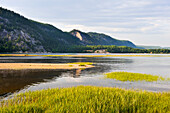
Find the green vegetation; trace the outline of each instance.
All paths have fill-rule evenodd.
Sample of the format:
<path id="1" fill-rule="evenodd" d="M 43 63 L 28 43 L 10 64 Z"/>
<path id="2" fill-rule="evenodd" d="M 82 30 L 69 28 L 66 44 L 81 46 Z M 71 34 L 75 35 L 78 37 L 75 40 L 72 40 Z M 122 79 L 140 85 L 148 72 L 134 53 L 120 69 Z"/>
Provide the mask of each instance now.
<path id="1" fill-rule="evenodd" d="M 42 45 L 45 49 L 47 51 L 51 52 L 55 47 L 55 50 L 59 50 L 61 51 L 68 48 L 73 45 L 81 45 L 80 40 L 78 39 L 66 32 L 64 32 L 49 24 L 45 24 L 30 20 L 14 12 L 0 7 L 0 37 L 0 52 L 10 52 L 23 51 L 28 51 L 31 49 L 36 51 L 33 52 L 41 52 L 40 50 L 36 50 L 36 48 L 38 45 Z M 24 40 L 28 38 L 29 36 L 31 40 L 35 40 L 37 41 L 36 45 L 29 41 Z M 28 35 L 28 37 L 26 37 L 22 34 L 24 33 Z M 18 46 L 15 46 L 19 43 L 20 44 L 18 48 Z M 2 33 L 5 29 L 6 33 Z M 1 35 L 1 33 L 3 34 L 7 34 L 5 35 Z M 10 44 L 10 40 L 12 41 Z M 20 32 L 22 31 L 23 33 Z"/>
<path id="2" fill-rule="evenodd" d="M 68 53 L 85 53 L 90 52 L 87 50 L 91 50 L 92 52 L 92 53 L 96 51 L 97 50 L 103 50 L 103 49 L 107 51 L 105 52 L 114 53 L 170 53 L 170 49 L 142 49 L 134 48 L 123 46 L 107 45 L 95 45 L 79 46 L 75 45 L 73 46 L 72 46 L 66 49 L 53 49 L 53 52 Z"/>
<path id="3" fill-rule="evenodd" d="M 79 64 L 81 66 L 91 65 L 95 63 L 89 62 L 74 62 L 72 63 L 66 63 L 69 64 Z"/>
<path id="4" fill-rule="evenodd" d="M 10 52 L 16 52 L 20 51 L 25 52 L 25 51 L 38 52 L 44 52 L 44 50 L 48 52 L 73 53 L 82 53 L 89 52 L 86 50 L 92 50 L 92 52 L 96 51 L 97 50 L 104 49 L 108 52 L 113 53 L 170 53 L 170 49 L 137 49 L 137 48 L 132 42 L 128 41 L 126 41 L 118 40 L 104 34 L 89 32 L 91 33 L 86 33 L 76 30 L 74 30 L 68 33 L 69 32 L 64 32 L 51 25 L 47 24 L 45 24 L 30 20 L 20 15 L 6 9 L 0 8 L 0 40 L 0 51 L 1 53 Z M 81 40 L 72 35 L 76 32 L 79 32 L 85 39 L 81 41 Z M 35 44 L 31 41 L 35 40 Z M 44 49 L 39 49 L 42 47 L 44 47 Z M 38 50 L 37 47 L 40 47 Z"/>
<path id="5" fill-rule="evenodd" d="M 106 88 L 102 87 L 84 86 L 79 86 L 77 87 L 57 89 L 51 89 L 32 92 L 23 93 L 18 95 L 12 99 L 1 102 L 0 111 L 4 113 L 4 112 L 9 113 L 7 112 L 24 113 L 62 113 L 60 112 L 65 113 L 69 112 L 72 113 L 77 113 L 88 112 L 97 113 L 101 112 L 104 113 L 108 113 L 112 112 L 117 113 L 121 112 L 122 113 L 168 113 L 170 110 L 170 94 L 169 92 L 157 93 L 142 91 L 126 90 L 118 88 Z"/>
<path id="6" fill-rule="evenodd" d="M 73 67 L 73 65 L 68 65 L 71 67 Z"/>
<path id="7" fill-rule="evenodd" d="M 111 45 L 122 46 L 126 46 L 136 48 L 136 47 L 132 42 L 124 40 L 118 40 L 109 36 L 105 34 L 100 33 L 90 32 L 86 33 L 78 30 L 75 30 L 75 29 L 71 31 L 70 34 L 74 35 L 74 37 L 77 32 L 80 33 L 80 34 L 83 38 L 83 43 L 85 43 L 85 45 Z"/>
<path id="8" fill-rule="evenodd" d="M 78 48 L 82 49 L 81 50 L 82 52 L 84 48 L 84 51 L 89 50 L 93 50 L 93 52 L 97 50 L 105 49 L 107 52 L 112 53 L 170 53 L 170 49 L 140 49 L 134 48 L 123 46 L 108 45 L 100 45 L 92 46 L 89 45 L 85 46 L 79 46 Z"/>
<path id="9" fill-rule="evenodd" d="M 165 80 L 165 78 L 159 76 L 155 76 L 148 74 L 135 73 L 125 72 L 113 72 L 111 73 L 106 73 L 105 76 L 106 78 L 117 79 L 115 80 L 126 81 L 148 81 L 149 82 L 161 80 Z"/>
<path id="10" fill-rule="evenodd" d="M 0 52 L 15 52 L 19 51 L 19 47 L 17 45 L 13 45 L 12 42 L 13 41 L 7 41 L 7 40 L 6 36 L 3 40 L 0 36 Z"/>
<path id="11" fill-rule="evenodd" d="M 69 64 L 79 64 L 79 66 L 83 66 L 92 65 L 95 63 L 89 62 L 74 62 L 72 63 L 66 63 Z M 68 65 L 71 67 L 73 65 Z"/>
<path id="12" fill-rule="evenodd" d="M 14 12 L 0 7 L 0 52 L 16 52 L 20 51 L 25 52 L 25 51 L 38 52 L 44 52 L 44 50 L 39 48 L 38 50 L 37 47 L 39 47 L 43 46 L 46 51 L 49 52 L 65 52 L 65 51 L 69 52 L 73 51 L 74 52 L 78 51 L 82 52 L 80 50 L 70 49 L 70 47 L 73 48 L 78 45 L 115 45 L 120 46 L 125 45 L 123 46 L 137 47 L 131 42 L 127 41 L 123 41 L 114 39 L 109 36 L 103 34 L 95 33 L 84 33 L 80 31 L 81 35 L 85 36 L 86 37 L 82 41 L 77 38 L 71 34 L 76 31 L 74 30 L 72 31 L 68 33 L 69 32 L 64 32 L 61 30 L 49 24 L 45 24 L 28 19 Z"/>

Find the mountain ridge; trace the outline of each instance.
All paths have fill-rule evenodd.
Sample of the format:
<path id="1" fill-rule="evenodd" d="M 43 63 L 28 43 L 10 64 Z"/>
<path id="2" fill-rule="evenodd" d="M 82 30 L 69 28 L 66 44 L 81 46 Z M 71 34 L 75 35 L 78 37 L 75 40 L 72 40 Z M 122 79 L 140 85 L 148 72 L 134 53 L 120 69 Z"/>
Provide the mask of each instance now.
<path id="1" fill-rule="evenodd" d="M 85 43 L 87 44 L 85 45 L 112 45 L 121 46 L 125 46 L 134 48 L 138 48 L 139 47 L 135 47 L 137 46 L 131 42 L 127 40 L 120 40 L 113 38 L 110 36 L 103 33 L 92 32 L 88 32 L 86 33 L 76 29 L 75 29 L 71 31 L 70 30 L 70 34 L 71 34 L 79 39 Z"/>
<path id="2" fill-rule="evenodd" d="M 79 33 L 79 37 L 78 35 L 74 35 L 75 29 L 70 32 L 64 32 L 61 30 L 52 25 L 43 23 L 28 19 L 21 15 L 9 10 L 0 7 L 0 52 L 53 52 L 57 50 L 57 51 L 66 49 L 72 46 L 78 45 L 82 46 L 89 45 L 109 45 L 126 46 L 130 47 L 137 48 L 132 42 L 128 41 L 123 41 L 115 39 L 109 36 L 104 34 L 91 32 L 87 33 L 77 30 Z"/>

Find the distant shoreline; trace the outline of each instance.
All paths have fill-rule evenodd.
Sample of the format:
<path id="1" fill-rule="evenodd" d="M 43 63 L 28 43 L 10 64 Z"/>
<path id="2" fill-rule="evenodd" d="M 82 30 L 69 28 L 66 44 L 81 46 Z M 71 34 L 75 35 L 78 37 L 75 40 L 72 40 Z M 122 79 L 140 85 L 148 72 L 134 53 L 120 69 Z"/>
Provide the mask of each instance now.
<path id="1" fill-rule="evenodd" d="M 89 52 L 89 55 L 38 55 L 34 54 L 36 55 L 32 54 L 0 54 L 0 57 L 11 57 L 9 56 L 13 57 L 11 56 L 16 57 L 14 56 L 18 57 L 16 56 L 20 57 L 24 57 L 28 56 L 33 57 L 33 56 L 46 57 L 170 57 L 170 54 L 162 54 L 164 55 L 156 54 L 124 54 L 116 53 L 118 54 L 114 53 L 116 54 L 101 54 L 103 55 L 99 54 L 90 54 Z"/>

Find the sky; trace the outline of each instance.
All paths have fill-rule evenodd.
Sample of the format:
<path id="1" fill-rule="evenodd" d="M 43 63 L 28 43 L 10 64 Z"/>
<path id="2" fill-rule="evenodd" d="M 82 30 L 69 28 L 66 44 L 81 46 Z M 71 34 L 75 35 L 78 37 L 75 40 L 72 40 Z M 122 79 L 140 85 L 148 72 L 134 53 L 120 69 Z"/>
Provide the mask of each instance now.
<path id="1" fill-rule="evenodd" d="M 170 0 L 0 0 L 0 7 L 6 8 L 22 15 L 27 18 L 42 22 L 51 24 L 64 31 L 70 31 L 73 29 L 77 29 L 86 32 L 95 32 L 104 33 L 118 39 L 123 40 L 129 40 L 138 45 L 147 45 L 155 46 L 170 47 Z"/>

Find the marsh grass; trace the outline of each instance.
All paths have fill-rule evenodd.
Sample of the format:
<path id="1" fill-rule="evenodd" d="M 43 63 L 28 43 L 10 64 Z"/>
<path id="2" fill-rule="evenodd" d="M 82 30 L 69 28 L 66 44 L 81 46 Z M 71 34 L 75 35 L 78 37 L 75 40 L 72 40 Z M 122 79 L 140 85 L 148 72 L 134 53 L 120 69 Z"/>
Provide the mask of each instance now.
<path id="1" fill-rule="evenodd" d="M 85 66 L 87 65 L 81 64 L 78 66 Z"/>
<path id="2" fill-rule="evenodd" d="M 80 113 L 84 112 L 97 113 L 101 112 L 104 113 L 111 113 L 109 112 L 118 113 L 166 113 L 170 111 L 170 94 L 169 92 L 157 93 L 142 91 L 127 90 L 118 88 L 106 88 L 102 87 L 86 86 L 79 86 L 77 87 L 57 89 L 51 89 L 32 92 L 28 92 L 24 93 L 18 95 L 12 99 L 5 101 L 1 102 L 0 111 L 0 113 L 9 113 L 7 112 L 14 113 L 34 113 L 62 113 L 60 112 L 69 113 Z"/>
<path id="3" fill-rule="evenodd" d="M 151 82 L 161 80 L 167 80 L 164 78 L 159 76 L 147 74 L 136 73 L 126 72 L 110 72 L 112 73 L 107 73 L 105 74 L 105 78 L 116 79 L 116 80 L 125 81 L 146 81 Z"/>
<path id="4" fill-rule="evenodd" d="M 79 64 L 79 66 L 80 66 L 93 65 L 93 63 L 91 62 L 75 62 L 71 63 L 66 63 L 69 64 Z"/>

